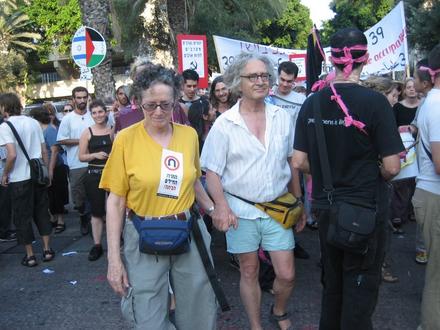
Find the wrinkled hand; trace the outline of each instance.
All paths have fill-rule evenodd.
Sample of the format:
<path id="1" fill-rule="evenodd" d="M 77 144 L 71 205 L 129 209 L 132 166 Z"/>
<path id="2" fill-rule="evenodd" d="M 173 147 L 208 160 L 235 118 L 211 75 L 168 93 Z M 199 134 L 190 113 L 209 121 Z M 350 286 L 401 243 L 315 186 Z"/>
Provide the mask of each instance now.
<path id="1" fill-rule="evenodd" d="M 211 215 L 215 228 L 223 232 L 227 232 L 231 226 L 235 229 L 239 228 L 238 227 L 238 222 L 237 218 L 230 208 L 227 205 L 223 206 L 216 205 L 216 207 L 214 211 L 213 211 Z"/>
<path id="2" fill-rule="evenodd" d="M 305 226 L 307 218 L 307 213 L 305 209 L 304 207 L 300 219 L 296 225 L 295 226 L 295 232 L 299 233 L 300 232 L 305 228 Z"/>
<path id="3" fill-rule="evenodd" d="M 122 261 L 109 261 L 108 266 L 107 279 L 110 285 L 115 292 L 122 297 L 122 296 L 126 296 L 129 285 L 127 273 L 123 264 Z"/>
<path id="4" fill-rule="evenodd" d="M 96 159 L 103 160 L 107 159 L 109 155 L 105 152 L 101 151 L 93 154 Z"/>

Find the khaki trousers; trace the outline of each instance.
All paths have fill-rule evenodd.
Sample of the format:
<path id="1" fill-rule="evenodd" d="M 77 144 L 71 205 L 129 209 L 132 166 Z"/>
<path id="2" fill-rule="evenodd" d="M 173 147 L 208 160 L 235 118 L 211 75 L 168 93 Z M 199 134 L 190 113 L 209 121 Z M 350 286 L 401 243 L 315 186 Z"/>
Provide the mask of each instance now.
<path id="1" fill-rule="evenodd" d="M 428 261 L 426 269 L 421 311 L 421 325 L 418 329 L 429 330 L 436 330 L 440 329 L 440 196 L 424 190 L 417 188 L 412 199 L 417 222 L 421 228 L 428 256 Z"/>
<path id="2" fill-rule="evenodd" d="M 122 298 L 121 305 L 123 316 L 134 324 L 136 329 L 175 330 L 174 325 L 168 320 L 169 298 L 169 274 L 176 301 L 176 307 L 175 311 L 176 325 L 179 330 L 211 330 L 216 328 L 217 306 L 215 296 L 202 262 L 193 237 L 191 241 L 190 250 L 184 254 L 169 256 L 158 256 L 146 254 L 139 252 L 139 236 L 132 222 L 127 220 L 124 230 L 124 249 L 125 263 L 130 285 L 127 297 Z M 203 221 L 199 218 L 198 222 L 207 250 L 210 251 L 210 236 Z"/>

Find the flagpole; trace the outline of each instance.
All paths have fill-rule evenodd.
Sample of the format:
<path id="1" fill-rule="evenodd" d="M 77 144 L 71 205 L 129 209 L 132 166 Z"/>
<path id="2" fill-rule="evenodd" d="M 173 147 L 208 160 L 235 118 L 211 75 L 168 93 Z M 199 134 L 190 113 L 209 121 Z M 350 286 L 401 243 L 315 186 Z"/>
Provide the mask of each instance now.
<path id="1" fill-rule="evenodd" d="M 405 17 L 404 2 L 402 1 L 398 4 L 401 5 L 401 11 L 402 25 L 404 29 L 405 34 L 404 43 L 404 52 L 406 64 L 405 66 L 406 68 L 407 77 L 410 77 L 410 70 L 409 65 L 410 67 L 410 61 L 409 56 L 408 47 L 407 30 Z"/>

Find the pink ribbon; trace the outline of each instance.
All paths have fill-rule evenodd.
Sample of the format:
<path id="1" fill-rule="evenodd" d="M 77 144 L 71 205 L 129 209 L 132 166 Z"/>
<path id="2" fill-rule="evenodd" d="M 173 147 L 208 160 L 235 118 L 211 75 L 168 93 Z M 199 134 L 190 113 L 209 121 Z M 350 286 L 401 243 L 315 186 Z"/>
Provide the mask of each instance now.
<path id="1" fill-rule="evenodd" d="M 367 61 L 369 56 L 367 53 L 362 56 L 358 58 L 353 59 L 351 51 L 355 50 L 363 51 L 367 51 L 367 45 L 355 45 L 350 47 L 336 48 L 331 48 L 331 53 L 336 53 L 343 52 L 345 56 L 339 57 L 331 56 L 333 63 L 338 64 L 342 64 L 344 67 L 343 71 L 345 79 L 349 76 L 353 69 L 353 63 L 362 63 Z"/>
<path id="2" fill-rule="evenodd" d="M 334 94 L 330 97 L 332 101 L 336 101 L 339 106 L 344 113 L 345 115 L 344 121 L 345 127 L 354 126 L 365 134 L 368 135 L 368 134 L 364 128 L 366 125 L 363 123 L 354 119 L 353 118 L 349 113 L 349 111 L 342 99 L 340 95 L 337 92 L 333 84 L 334 83 L 330 83 L 330 87 L 333 93 Z"/>
<path id="3" fill-rule="evenodd" d="M 326 77 L 324 80 L 319 80 L 314 83 L 311 89 L 313 92 L 318 91 L 319 91 L 327 86 L 330 82 L 334 80 L 336 75 L 335 72 L 336 71 L 331 71 Z"/>
<path id="4" fill-rule="evenodd" d="M 436 70 L 434 70 L 428 67 L 422 66 L 419 69 L 419 70 L 424 71 L 428 71 L 431 77 L 432 84 L 435 84 L 435 77 L 439 72 L 440 74 L 440 68 Z"/>

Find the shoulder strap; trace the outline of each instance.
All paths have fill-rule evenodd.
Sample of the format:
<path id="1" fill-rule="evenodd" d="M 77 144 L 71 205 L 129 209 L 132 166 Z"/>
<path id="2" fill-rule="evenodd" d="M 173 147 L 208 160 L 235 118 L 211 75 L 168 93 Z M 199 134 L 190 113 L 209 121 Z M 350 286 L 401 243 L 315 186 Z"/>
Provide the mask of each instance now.
<path id="1" fill-rule="evenodd" d="M 317 141 L 319 157 L 320 164 L 323 180 L 324 192 L 326 192 L 329 200 L 330 204 L 332 203 L 332 193 L 334 190 L 332 183 L 332 178 L 330 168 L 326 143 L 324 133 L 320 105 L 320 98 L 321 93 L 318 93 L 313 96 L 313 110 L 315 125 L 315 130 Z"/>
<path id="2" fill-rule="evenodd" d="M 433 161 L 431 152 L 428 150 L 423 141 L 421 137 L 420 136 L 420 140 L 423 148 L 425 152 L 431 161 Z"/>
<path id="3" fill-rule="evenodd" d="M 203 240 L 203 238 L 199 226 L 197 217 L 195 217 L 193 223 L 193 236 L 203 264 L 208 277 L 214 292 L 222 311 L 224 312 L 231 310 L 224 292 L 221 287 L 216 273 Z"/>
<path id="4" fill-rule="evenodd" d="M 257 204 L 253 202 L 238 196 L 229 192 L 227 192 L 228 194 L 241 200 L 249 204 L 253 205 Z"/>
<path id="5" fill-rule="evenodd" d="M 17 142 L 22 150 L 24 155 L 29 162 L 30 160 L 29 156 L 18 133 L 13 125 L 9 121 L 5 121 L 5 122 L 11 129 L 17 141 Z"/>
<path id="6" fill-rule="evenodd" d="M 88 128 L 90 132 L 91 136 L 93 136 L 93 133 L 91 127 L 88 127 Z"/>

